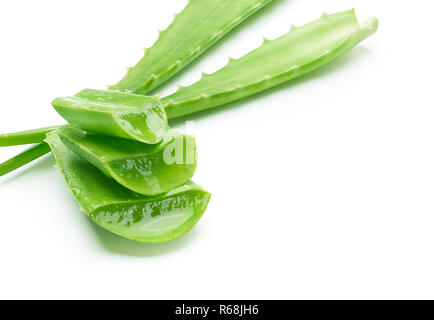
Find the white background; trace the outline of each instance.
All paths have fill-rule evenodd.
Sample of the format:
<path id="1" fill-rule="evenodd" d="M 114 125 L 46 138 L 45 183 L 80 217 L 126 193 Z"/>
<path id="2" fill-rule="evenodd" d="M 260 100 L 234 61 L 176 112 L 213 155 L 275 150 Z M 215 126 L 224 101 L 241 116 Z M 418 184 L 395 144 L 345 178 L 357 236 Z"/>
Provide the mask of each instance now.
<path id="1" fill-rule="evenodd" d="M 248 20 L 157 93 L 163 96 L 174 91 L 177 84 L 187 85 L 199 79 L 201 71 L 212 72 L 223 66 L 229 56 L 238 57 L 258 46 L 264 36 L 273 38 L 288 31 L 291 24 L 301 25 L 317 18 L 325 11 L 331 13 L 355 7 L 361 21 L 374 14 L 380 21 L 379 31 L 341 59 L 300 79 L 228 106 L 186 118 L 195 121 L 200 165 L 194 180 L 213 193 L 209 208 L 195 229 L 182 239 L 163 245 L 144 245 L 120 238 L 98 227 L 80 212 L 50 156 L 0 179 L 0 298 L 141 298 L 146 299 L 279 298 L 434 298 L 434 132 L 432 19 L 433 1 L 323 0 L 276 0 L 271 5 Z M 187 0 L 60 1 L 56 0 L 24 1 L 1 1 L 0 8 L 0 132 L 9 132 L 63 123 L 49 104 L 54 97 L 73 94 L 86 87 L 103 89 L 123 76 L 126 65 L 133 65 L 142 55 L 141 47 L 153 45 L 159 29 L 163 29 L 172 21 L 172 13 L 182 10 Z M 5 160 L 23 147 L 0 149 L 0 159 Z M 183 129 L 184 120 L 172 124 Z"/>

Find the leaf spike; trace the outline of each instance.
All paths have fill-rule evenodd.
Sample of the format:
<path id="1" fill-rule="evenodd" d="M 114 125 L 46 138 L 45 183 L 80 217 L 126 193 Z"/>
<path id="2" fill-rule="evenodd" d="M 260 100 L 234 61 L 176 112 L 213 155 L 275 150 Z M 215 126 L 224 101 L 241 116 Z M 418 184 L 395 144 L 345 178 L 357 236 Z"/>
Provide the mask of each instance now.
<path id="1" fill-rule="evenodd" d="M 158 77 L 158 76 L 154 74 L 153 73 L 147 82 L 148 83 L 153 83 Z"/>
<path id="2" fill-rule="evenodd" d="M 230 57 L 228 59 L 228 63 L 231 63 L 236 61 L 237 59 Z"/>
<path id="3" fill-rule="evenodd" d="M 291 26 L 291 31 L 293 31 L 297 29 L 297 28 L 293 23 Z"/>
<path id="4" fill-rule="evenodd" d="M 221 29 L 220 31 L 216 32 L 212 35 L 212 38 L 216 38 L 220 36 L 223 32 Z"/>
<path id="5" fill-rule="evenodd" d="M 272 41 L 266 46 L 261 46 L 240 58 L 234 64 L 230 63 L 212 74 L 204 80 L 200 80 L 178 94 L 176 93 L 162 99 L 166 101 L 172 99 L 179 103 L 179 107 L 166 109 L 169 120 L 235 101 L 243 97 L 249 96 L 295 78 L 319 68 L 341 56 L 360 42 L 377 31 L 377 19 L 372 19 L 362 24 L 358 23 L 353 11 L 345 11 L 329 15 L 327 21 L 320 20 L 298 27 L 296 33 L 303 32 L 303 37 L 294 37 L 290 32 L 280 37 L 278 41 Z M 197 99 L 204 93 L 209 96 L 205 101 Z M 300 48 L 300 55 L 292 55 L 294 48 Z M 237 84 L 241 84 L 242 88 L 236 89 Z M 235 89 L 235 94 L 231 93 Z"/>
<path id="6" fill-rule="evenodd" d="M 271 40 L 267 39 L 269 38 L 263 37 L 263 44 L 265 44 L 269 42 Z"/>
<path id="7" fill-rule="evenodd" d="M 195 48 L 191 53 L 191 55 L 194 55 L 198 53 L 199 51 L 200 53 L 201 47 L 202 46 L 199 46 Z"/>
<path id="8" fill-rule="evenodd" d="M 254 10 L 262 6 L 264 4 L 261 3 L 259 3 L 255 5 L 250 9 Z"/>

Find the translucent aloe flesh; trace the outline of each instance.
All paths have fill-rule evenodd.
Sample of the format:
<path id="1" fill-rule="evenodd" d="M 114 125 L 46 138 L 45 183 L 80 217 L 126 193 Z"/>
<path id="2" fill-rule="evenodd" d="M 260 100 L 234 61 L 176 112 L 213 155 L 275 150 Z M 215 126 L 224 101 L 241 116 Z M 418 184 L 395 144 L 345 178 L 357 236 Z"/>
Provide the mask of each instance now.
<path id="1" fill-rule="evenodd" d="M 236 26 L 273 0 L 190 0 L 182 12 L 176 15 L 171 25 L 164 31 L 160 32 L 159 38 L 151 48 L 145 49 L 144 56 L 133 68 L 129 68 L 127 74 L 115 85 L 108 87 L 112 90 L 117 90 L 135 93 L 144 94 L 159 86 L 179 72 Z"/>
<path id="2" fill-rule="evenodd" d="M 81 210 L 100 226 L 116 234 L 132 240 L 148 243 L 160 243 L 170 241 L 180 237 L 188 232 L 198 222 L 205 210 L 210 198 L 210 194 L 194 183 L 190 182 L 165 194 L 153 197 L 144 196 L 125 188 L 112 179 L 106 176 L 94 166 L 71 151 L 63 144 L 55 131 L 48 134 L 46 141 L 50 146 L 56 159 L 57 166 L 63 174 L 69 188 L 78 202 Z"/>
<path id="3" fill-rule="evenodd" d="M 298 28 L 293 28 L 290 32 L 275 40 L 265 40 L 262 46 L 239 59 L 230 59 L 228 65 L 211 75 L 204 74 L 199 82 L 187 87 L 182 87 L 175 93 L 162 99 L 169 119 L 175 118 L 211 108 L 234 101 L 267 89 L 312 71 L 338 58 L 377 30 L 378 22 L 376 18 L 371 18 L 361 25 L 358 21 L 353 10 L 328 15 L 325 14 L 318 20 Z"/>
<path id="4" fill-rule="evenodd" d="M 59 128 L 57 133 L 64 144 L 78 155 L 92 164 L 107 176 L 112 178 L 125 187 L 138 193 L 146 195 L 155 195 L 167 192 L 172 189 L 184 184 L 193 177 L 197 166 L 196 149 L 194 137 L 181 134 L 171 129 L 164 138 L 162 142 L 156 145 L 151 145 L 123 139 L 88 133 L 70 126 Z"/>
<path id="5" fill-rule="evenodd" d="M 167 118 L 159 98 L 133 94 L 129 94 L 112 91 L 85 89 L 74 96 L 58 98 L 51 103 L 58 113 L 70 123 L 82 129 L 87 131 L 139 141 L 146 143 L 153 144 L 160 142 L 163 138 L 168 128 Z"/>

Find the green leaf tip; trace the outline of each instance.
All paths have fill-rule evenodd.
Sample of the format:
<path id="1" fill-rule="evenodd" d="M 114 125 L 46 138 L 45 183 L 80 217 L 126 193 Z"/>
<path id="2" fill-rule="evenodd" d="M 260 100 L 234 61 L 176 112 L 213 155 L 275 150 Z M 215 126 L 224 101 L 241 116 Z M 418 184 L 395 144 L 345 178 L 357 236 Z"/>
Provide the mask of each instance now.
<path id="1" fill-rule="evenodd" d="M 244 20 L 272 1 L 273 0 L 191 0 L 181 13 L 176 15 L 171 25 L 165 30 L 159 32 L 159 37 L 153 46 L 147 49 L 144 56 L 116 85 L 108 86 L 110 90 L 126 91 L 141 94 L 145 94 L 156 88 L 179 72 Z"/>
<path id="2" fill-rule="evenodd" d="M 177 92 L 162 99 L 169 119 L 175 118 L 219 106 L 249 96 L 300 76 L 312 71 L 336 59 L 348 51 L 360 42 L 376 32 L 379 21 L 375 18 L 370 18 L 365 22 L 359 25 L 354 10 L 350 10 L 333 14 L 324 14 L 320 19 L 297 28 L 292 28 L 290 32 L 276 39 L 263 42 L 263 45 L 237 60 L 231 59 L 225 67 L 210 75 L 203 77 L 197 82 L 189 86 L 180 88 Z"/>

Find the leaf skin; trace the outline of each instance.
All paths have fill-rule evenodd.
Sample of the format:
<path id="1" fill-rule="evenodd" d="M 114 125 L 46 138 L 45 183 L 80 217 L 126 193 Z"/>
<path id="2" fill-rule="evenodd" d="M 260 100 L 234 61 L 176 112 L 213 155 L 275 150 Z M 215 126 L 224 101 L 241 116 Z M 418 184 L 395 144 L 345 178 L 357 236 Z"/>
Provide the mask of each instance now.
<path id="1" fill-rule="evenodd" d="M 114 179 L 120 184 L 133 191 L 150 196 L 165 193 L 188 182 L 193 176 L 197 166 L 196 148 L 194 137 L 180 134 L 174 130 L 170 130 L 161 143 L 154 145 L 145 144 L 128 140 L 89 133 L 71 126 L 66 126 L 58 129 L 57 133 L 65 146 L 101 170 L 105 175 Z M 181 147 L 181 160 L 179 164 L 174 162 L 167 163 L 164 153 L 168 151 L 178 143 Z"/>
<path id="2" fill-rule="evenodd" d="M 288 33 L 274 40 L 265 39 L 263 45 L 239 59 L 231 59 L 225 67 L 210 75 L 204 74 L 199 81 L 188 87 L 182 87 L 175 93 L 162 99 L 169 119 L 172 119 L 225 104 L 257 93 L 312 71 L 338 58 L 366 38 L 376 32 L 379 21 L 375 18 L 371 18 L 363 24 L 359 24 L 353 10 L 329 15 L 325 14 L 318 20 L 298 28 L 294 28 Z"/>
<path id="3" fill-rule="evenodd" d="M 190 0 L 182 12 L 176 15 L 171 25 L 164 31 L 160 32 L 159 38 L 151 48 L 145 49 L 145 55 L 133 68 L 129 68 L 127 74 L 115 85 L 109 87 L 109 89 L 130 92 L 140 94 L 145 94 L 156 88 L 179 72 L 235 27 L 257 11 L 273 0 Z"/>
<path id="4" fill-rule="evenodd" d="M 34 143 L 38 143 L 42 142 L 45 138 L 47 133 L 58 128 L 58 126 L 54 127 L 49 127 L 30 130 L 19 132 L 4 134 L 0 134 L 0 147 L 1 147 L 30 144 Z"/>
<path id="5" fill-rule="evenodd" d="M 210 199 L 210 194 L 192 182 L 188 183 L 165 194 L 153 197 L 144 196 L 125 188 L 106 176 L 88 162 L 81 158 L 64 146 L 56 132 L 48 133 L 46 141 L 50 146 L 56 159 L 57 166 L 64 176 L 69 188 L 78 202 L 81 209 L 86 214 L 96 223 L 102 227 L 114 233 L 131 240 L 147 243 L 161 243 L 170 241 L 178 238 L 189 232 L 199 220 L 204 212 Z"/>
<path id="6" fill-rule="evenodd" d="M 46 143 L 42 142 L 34 145 L 29 148 L 16 156 L 0 164 L 0 177 L 17 169 L 50 152 L 50 148 Z"/>
<path id="7" fill-rule="evenodd" d="M 61 116 L 70 123 L 84 130 L 101 134 L 139 141 L 144 143 L 153 144 L 159 143 L 162 140 L 168 129 L 168 124 L 165 112 L 158 97 L 150 97 L 113 91 L 85 89 L 76 95 L 68 97 L 58 98 L 53 101 L 52 105 Z"/>

